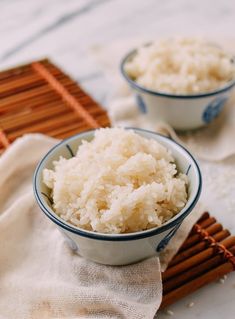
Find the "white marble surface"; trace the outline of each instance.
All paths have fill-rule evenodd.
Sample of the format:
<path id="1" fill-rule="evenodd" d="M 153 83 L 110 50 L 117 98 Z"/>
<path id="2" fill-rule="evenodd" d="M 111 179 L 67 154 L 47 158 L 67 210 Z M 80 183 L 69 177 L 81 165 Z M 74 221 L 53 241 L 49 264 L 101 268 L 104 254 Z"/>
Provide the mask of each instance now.
<path id="1" fill-rule="evenodd" d="M 129 39 L 133 37 L 155 37 L 167 35 L 204 35 L 215 38 L 216 36 L 228 38 L 234 37 L 235 2 L 231 0 L 206 0 L 202 1 L 188 0 L 60 0 L 0 0 L 0 69 L 4 69 L 14 65 L 47 56 L 60 66 L 82 84 L 84 88 L 100 102 L 104 104 L 107 96 L 112 88 L 104 75 L 102 68 L 92 57 L 91 48 L 97 46 L 104 46 L 122 39 Z M 235 274 L 230 274 L 223 286 L 218 283 L 214 283 L 202 289 L 171 307 L 174 313 L 172 318 L 183 319 L 188 318 L 193 319 L 200 318 L 207 319 L 211 318 L 215 319 L 219 318 L 232 319 L 235 315 Z M 204 163 L 202 171 L 218 172 L 205 181 L 203 196 L 209 207 L 220 220 L 235 233 L 235 218 L 234 207 L 235 202 L 232 198 L 235 191 L 234 184 L 230 182 L 227 186 L 221 184 L 224 175 L 231 179 L 230 172 L 234 172 L 234 161 L 230 159 L 224 163 L 226 168 L 222 170 L 215 164 Z M 159 313 L 157 318 L 166 318 L 170 316 L 164 313 Z M 186 305 L 192 301 L 196 304 L 190 309 Z M 224 190 L 219 197 L 218 189 Z M 229 193 L 230 200 L 225 199 Z"/>

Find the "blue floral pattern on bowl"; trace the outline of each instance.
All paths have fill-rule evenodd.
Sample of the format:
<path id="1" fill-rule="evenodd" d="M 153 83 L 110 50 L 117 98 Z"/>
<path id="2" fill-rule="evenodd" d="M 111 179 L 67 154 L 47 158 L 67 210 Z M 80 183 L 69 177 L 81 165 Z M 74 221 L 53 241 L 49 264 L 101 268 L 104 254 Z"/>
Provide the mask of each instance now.
<path id="1" fill-rule="evenodd" d="M 203 117 L 202 115 L 203 120 L 206 124 L 210 123 L 212 120 L 218 116 L 222 109 L 222 108 L 227 100 L 229 98 L 226 96 L 221 96 L 223 97 L 219 97 L 214 100 L 208 105 L 203 113 Z"/>
<path id="2" fill-rule="evenodd" d="M 69 247 L 73 252 L 78 252 L 79 250 L 78 251 L 78 246 L 75 242 L 75 241 L 70 238 L 65 232 L 61 231 L 62 235 L 64 236 L 65 240 Z"/>
<path id="3" fill-rule="evenodd" d="M 68 144 L 65 145 L 71 157 L 74 157 L 75 156 L 73 151 L 70 145 Z"/>
<path id="4" fill-rule="evenodd" d="M 174 235 L 178 229 L 180 227 L 181 223 L 177 223 L 179 224 L 176 224 L 174 228 L 161 240 L 156 249 L 157 252 L 160 252 L 166 247 L 170 240 Z"/>
<path id="5" fill-rule="evenodd" d="M 147 110 L 145 102 L 144 102 L 142 97 L 138 94 L 136 94 L 136 101 L 138 106 L 141 113 L 146 114 L 147 112 Z"/>

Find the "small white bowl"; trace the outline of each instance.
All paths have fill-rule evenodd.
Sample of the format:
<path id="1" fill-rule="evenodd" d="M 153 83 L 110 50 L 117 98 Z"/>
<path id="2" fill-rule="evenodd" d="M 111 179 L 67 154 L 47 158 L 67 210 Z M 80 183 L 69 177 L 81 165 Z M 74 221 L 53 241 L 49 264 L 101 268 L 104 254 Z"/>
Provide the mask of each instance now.
<path id="1" fill-rule="evenodd" d="M 155 139 L 169 149 L 176 160 L 177 166 L 180 172 L 187 174 L 189 179 L 188 196 L 188 201 L 185 207 L 175 216 L 160 227 L 156 227 L 148 230 L 125 234 L 105 234 L 85 230 L 74 226 L 60 218 L 53 210 L 50 195 L 50 191 L 43 182 L 42 175 L 44 168 L 53 168 L 53 161 L 58 160 L 60 156 L 70 158 L 77 150 L 83 139 L 90 141 L 94 136 L 94 130 L 81 133 L 63 141 L 50 150 L 41 161 L 38 165 L 35 172 L 33 184 L 36 199 L 41 209 L 58 227 L 66 237 L 71 248 L 87 259 L 103 264 L 114 265 L 124 265 L 136 262 L 158 254 L 167 244 L 185 218 L 192 210 L 199 198 L 201 191 L 201 174 L 197 163 L 189 152 L 171 139 L 149 131 L 132 128 L 136 133 L 146 138 Z"/>
<path id="2" fill-rule="evenodd" d="M 199 128 L 210 123 L 219 115 L 235 84 L 235 79 L 229 82 L 223 87 L 213 91 L 205 93 L 183 95 L 179 94 L 170 94 L 148 89 L 140 85 L 129 77 L 125 70 L 125 64 L 132 59 L 137 52 L 137 48 L 126 55 L 121 62 L 121 73 L 133 91 L 136 97 L 136 101 L 139 108 L 142 113 L 146 114 L 147 118 L 154 124 L 158 121 L 167 123 L 175 129 L 178 130 L 186 130 Z"/>

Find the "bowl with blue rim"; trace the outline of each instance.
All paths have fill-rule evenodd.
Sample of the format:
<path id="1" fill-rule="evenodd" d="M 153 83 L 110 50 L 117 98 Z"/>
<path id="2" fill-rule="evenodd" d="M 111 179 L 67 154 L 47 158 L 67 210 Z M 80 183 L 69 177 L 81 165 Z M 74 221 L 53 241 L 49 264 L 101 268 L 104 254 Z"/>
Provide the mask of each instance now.
<path id="1" fill-rule="evenodd" d="M 190 153 L 183 147 L 172 140 L 159 134 L 145 130 L 134 128 L 130 128 L 136 133 L 148 139 L 154 139 L 169 149 L 175 159 L 178 171 L 184 173 L 188 176 L 188 198 L 186 204 L 179 213 L 159 227 L 155 227 L 147 230 L 130 233 L 114 234 L 100 233 L 83 229 L 75 226 L 64 220 L 56 214 L 53 208 L 53 200 L 51 196 L 51 191 L 43 182 L 43 169 L 53 169 L 53 162 L 62 156 L 67 159 L 71 158 L 76 153 L 79 146 L 83 140 L 90 141 L 93 139 L 95 130 L 87 131 L 76 135 L 64 140 L 51 149 L 42 159 L 39 163 L 35 171 L 33 182 L 34 192 L 36 200 L 41 210 L 58 228 L 61 231 L 69 245 L 74 251 L 85 258 L 101 264 L 114 265 L 124 265 L 133 263 L 157 255 L 164 249 L 183 221 L 192 211 L 200 196 L 202 184 L 200 169 L 196 161 Z"/>
<path id="2" fill-rule="evenodd" d="M 177 130 L 187 130 L 196 129 L 207 125 L 213 122 L 221 112 L 227 100 L 228 100 L 235 85 L 235 78 L 228 80 L 226 84 L 214 90 L 193 94 L 173 94 L 147 88 L 137 83 L 135 79 L 128 75 L 126 68 L 126 64 L 132 61 L 137 53 L 139 48 L 136 48 L 125 55 L 123 59 L 121 60 L 120 69 L 122 75 L 131 89 L 136 99 L 137 106 L 138 106 L 141 113 L 146 115 L 150 122 L 156 123 L 157 122 L 165 122 Z M 231 57 L 231 63 L 234 67 L 235 62 L 234 57 Z M 152 42 L 141 46 L 144 47 L 152 45 Z"/>

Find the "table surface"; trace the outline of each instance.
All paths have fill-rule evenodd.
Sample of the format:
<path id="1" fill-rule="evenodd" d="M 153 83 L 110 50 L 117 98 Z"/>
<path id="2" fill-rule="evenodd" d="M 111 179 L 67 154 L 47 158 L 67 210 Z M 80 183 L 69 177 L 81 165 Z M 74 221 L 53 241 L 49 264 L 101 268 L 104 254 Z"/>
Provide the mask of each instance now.
<path id="1" fill-rule="evenodd" d="M 104 46 L 122 39 L 129 39 L 137 36 L 154 38 L 160 36 L 175 35 L 201 35 L 234 38 L 235 2 L 230 0 L 206 0 L 202 2 L 191 0 L 150 0 L 146 1 L 138 0 L 29 0 L 0 0 L 0 37 L 1 41 L 0 54 L 0 69 L 4 69 L 18 64 L 45 57 L 49 57 L 76 80 L 100 103 L 104 104 L 111 88 L 100 66 L 92 57 L 91 48 L 97 46 Z M 173 318 L 189 319 L 201 318 L 205 319 L 213 317 L 215 319 L 223 317 L 230 319 L 234 318 L 235 306 L 235 273 L 228 276 L 223 285 L 219 283 L 211 284 L 179 302 L 169 308 L 174 312 Z M 235 199 L 231 198 L 235 190 L 235 183 L 222 184 L 225 175 L 231 178 L 231 174 L 235 177 L 234 159 L 228 159 L 222 168 L 215 163 L 202 163 L 202 172 L 214 173 L 204 181 L 204 189 L 202 197 L 210 210 L 219 220 L 235 234 Z M 158 318 L 166 318 L 170 316 L 164 312 L 158 313 Z M 186 307 L 190 302 L 194 302 L 194 308 Z M 218 192 L 223 188 L 223 193 Z"/>

